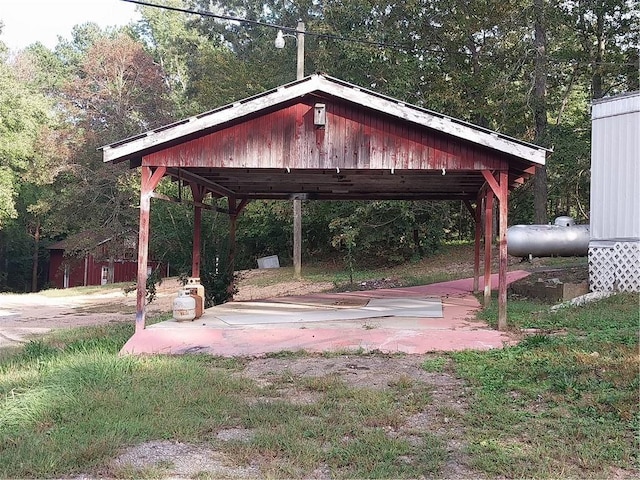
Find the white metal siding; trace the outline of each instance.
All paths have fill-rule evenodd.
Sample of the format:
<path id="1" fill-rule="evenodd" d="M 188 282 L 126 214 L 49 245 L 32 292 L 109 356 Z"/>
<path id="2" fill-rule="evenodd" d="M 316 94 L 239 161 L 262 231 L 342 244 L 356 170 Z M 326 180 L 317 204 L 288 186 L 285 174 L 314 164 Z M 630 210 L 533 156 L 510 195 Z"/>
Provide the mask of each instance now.
<path id="1" fill-rule="evenodd" d="M 591 192 L 590 205 L 590 231 L 592 240 L 621 239 L 640 239 L 640 91 L 634 93 L 611 98 L 593 104 L 592 109 Z"/>

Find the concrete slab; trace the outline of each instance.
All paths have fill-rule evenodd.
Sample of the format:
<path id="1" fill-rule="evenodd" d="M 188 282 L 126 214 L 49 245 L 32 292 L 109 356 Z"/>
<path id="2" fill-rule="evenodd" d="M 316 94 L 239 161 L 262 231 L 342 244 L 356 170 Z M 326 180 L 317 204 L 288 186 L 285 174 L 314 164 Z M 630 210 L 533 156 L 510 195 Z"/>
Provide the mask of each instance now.
<path id="1" fill-rule="evenodd" d="M 416 316 L 425 318 L 442 317 L 442 307 L 440 297 L 414 298 L 391 299 L 387 298 L 373 299 L 367 299 L 362 307 L 340 308 L 335 308 L 331 306 L 313 305 L 300 305 L 293 303 L 246 302 L 221 305 L 209 308 L 203 316 L 205 320 L 212 316 L 229 325 L 249 325 L 283 323 L 301 323 L 364 319 L 380 317 L 412 317 Z"/>
<path id="2" fill-rule="evenodd" d="M 333 352 L 364 351 L 417 354 L 438 351 L 450 351 L 471 349 L 480 350 L 499 348 L 513 341 L 507 333 L 491 329 L 487 324 L 474 320 L 475 314 L 480 307 L 478 300 L 471 294 L 473 279 L 467 279 L 424 286 L 333 294 L 322 294 L 282 298 L 259 302 L 260 309 L 268 309 L 278 305 L 288 314 L 313 311 L 319 305 L 342 304 L 346 305 L 361 304 L 362 299 L 375 300 L 373 306 L 403 310 L 419 309 L 426 297 L 439 297 L 442 305 L 442 318 L 429 318 L 418 312 L 408 316 L 388 316 L 360 318 L 328 318 L 323 320 L 271 323 L 258 320 L 251 324 L 229 324 L 208 314 L 193 322 L 164 322 L 150 326 L 132 337 L 122 349 L 121 354 L 163 354 L 205 353 L 224 356 L 257 356 L 283 351 Z M 511 282 L 527 276 L 529 272 L 515 271 L 508 274 L 507 281 Z M 227 309 L 235 313 L 243 308 L 239 303 L 226 304 Z M 493 276 L 492 285 L 497 286 L 497 275 Z M 332 309 L 344 313 L 350 309 Z M 361 299 L 359 304 L 353 298 Z"/>

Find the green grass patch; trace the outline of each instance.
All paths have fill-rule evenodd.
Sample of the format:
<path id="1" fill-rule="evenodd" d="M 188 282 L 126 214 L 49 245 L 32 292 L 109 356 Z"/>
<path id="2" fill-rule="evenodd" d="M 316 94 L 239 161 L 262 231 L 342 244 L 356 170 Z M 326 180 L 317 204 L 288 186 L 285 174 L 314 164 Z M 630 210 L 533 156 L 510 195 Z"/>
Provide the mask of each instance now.
<path id="1" fill-rule="evenodd" d="M 134 330 L 129 324 L 112 324 L 104 326 L 62 330 L 29 343 L 0 360 L 0 478 L 47 478 L 91 474 L 130 478 L 162 478 L 171 468 L 155 465 L 140 469 L 117 467 L 112 472 L 108 464 L 124 447 L 152 440 L 168 440 L 193 443 L 212 442 L 240 466 L 259 458 L 262 473 L 271 477 L 308 477 L 319 468 L 329 469 L 333 478 L 413 478 L 438 474 L 446 458 L 445 445 L 437 436 L 414 434 L 412 441 L 387 433 L 399 429 L 407 416 L 420 411 L 431 402 L 430 389 L 408 377 L 402 377 L 384 390 L 351 387 L 337 376 L 313 378 L 296 376 L 284 370 L 273 386 L 261 387 L 240 374 L 247 360 L 211 357 L 203 355 L 183 356 L 119 357 L 117 353 Z M 245 428 L 253 433 L 246 441 L 215 441 L 215 432 L 225 428 Z M 309 401 L 295 402 L 298 393 Z"/>
<path id="2" fill-rule="evenodd" d="M 46 297 L 55 298 L 60 298 L 74 296 L 87 295 L 111 292 L 115 290 L 122 290 L 124 295 L 124 289 L 131 286 L 131 282 L 122 282 L 120 283 L 114 283 L 103 285 L 74 287 L 63 289 L 56 289 L 54 288 L 40 291 L 38 294 Z"/>
<path id="3" fill-rule="evenodd" d="M 245 463 L 252 459 L 259 458 L 267 462 L 267 474 L 276 478 L 305 477 L 323 464 L 330 470 L 332 478 L 413 478 L 433 475 L 440 471 L 446 457 L 444 445 L 440 439 L 426 435 L 422 443 L 410 442 L 400 436 L 387 435 L 387 431 L 397 429 L 407 416 L 417 409 L 416 400 L 430 401 L 428 394 L 416 395 L 424 388 L 414 384 L 395 386 L 389 389 L 377 390 L 351 387 L 336 375 L 317 377 L 297 377 L 285 372 L 280 387 L 286 385 L 288 392 L 313 392 L 314 401 L 293 405 L 284 398 L 273 399 L 273 389 L 267 389 L 268 397 L 257 401 L 245 409 L 240 425 L 257 433 L 251 442 L 224 446 L 226 450 L 239 463 Z"/>
<path id="4" fill-rule="evenodd" d="M 303 265 L 302 274 L 305 281 L 316 283 L 332 283 L 337 291 L 353 290 L 362 282 L 387 278 L 392 278 L 401 286 L 411 286 L 428 284 L 468 277 L 473 274 L 473 245 L 467 243 L 442 245 L 438 252 L 430 256 L 408 263 L 391 267 L 377 268 L 357 268 L 350 274 L 340 262 L 311 263 Z M 267 269 L 260 271 L 259 275 L 251 276 L 245 279 L 239 279 L 241 284 L 263 287 L 293 280 L 293 267 L 282 267 L 278 269 Z M 351 274 L 354 280 L 351 284 Z"/>
<path id="5" fill-rule="evenodd" d="M 452 354 L 458 374 L 469 381 L 473 389 L 467 420 L 469 439 L 469 450 L 475 467 L 490 475 L 502 475 L 507 477 L 546 478 L 558 477 L 601 478 L 609 476 L 609 468 L 618 468 L 637 473 L 639 365 L 638 358 L 638 295 L 620 294 L 605 300 L 581 307 L 563 309 L 555 313 L 535 302 L 509 301 L 508 316 L 511 325 L 518 328 L 537 328 L 540 333 L 526 338 L 517 346 L 486 352 L 464 352 Z M 495 321 L 495 309 L 484 311 L 483 317 Z"/>
<path id="6" fill-rule="evenodd" d="M 434 357 L 432 358 L 428 358 L 424 360 L 421 366 L 425 371 L 433 373 L 439 373 L 443 372 L 446 364 L 447 364 L 448 360 L 446 357 Z"/>

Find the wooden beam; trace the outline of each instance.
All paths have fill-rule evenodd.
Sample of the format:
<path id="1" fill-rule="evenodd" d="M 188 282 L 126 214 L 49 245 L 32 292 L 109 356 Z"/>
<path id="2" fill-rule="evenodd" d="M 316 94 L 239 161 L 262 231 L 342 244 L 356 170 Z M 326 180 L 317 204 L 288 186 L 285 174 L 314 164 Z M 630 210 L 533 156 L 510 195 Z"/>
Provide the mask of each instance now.
<path id="1" fill-rule="evenodd" d="M 136 303 L 136 312 L 135 331 L 139 332 L 145 329 L 145 318 L 146 314 L 145 309 L 148 255 L 150 213 L 150 202 L 153 191 L 160 181 L 166 172 L 166 167 L 159 167 L 154 170 L 150 167 L 143 166 L 141 172 L 140 212 L 138 250 L 137 292 Z"/>
<path id="2" fill-rule="evenodd" d="M 193 207 L 197 206 L 205 210 L 211 211 L 215 211 L 220 213 L 229 214 L 229 210 L 227 209 L 205 203 L 201 202 L 196 202 L 182 198 L 175 197 L 157 193 L 152 193 L 152 198 L 155 198 L 174 203 L 188 205 Z"/>
<path id="3" fill-rule="evenodd" d="M 490 187 L 494 195 L 498 196 L 500 193 L 500 186 L 491 172 L 487 170 L 482 170 L 482 174 L 489 187 Z"/>
<path id="4" fill-rule="evenodd" d="M 485 193 L 485 213 L 484 250 L 484 306 L 487 307 L 491 304 L 491 265 L 492 247 L 493 213 L 493 203 L 494 195 L 492 189 L 487 189 Z"/>
<path id="5" fill-rule="evenodd" d="M 187 169 L 170 169 L 169 172 L 177 177 L 179 176 L 191 183 L 195 183 L 207 187 L 208 190 L 218 195 L 227 197 L 236 195 L 235 192 L 204 177 L 193 173 Z"/>
<path id="6" fill-rule="evenodd" d="M 229 242 L 228 263 L 227 267 L 229 273 L 233 276 L 235 269 L 236 241 L 236 225 L 238 212 L 238 208 L 237 201 L 235 197 L 229 197 L 228 199 L 230 215 L 229 220 L 230 220 L 229 233 Z"/>
<path id="7" fill-rule="evenodd" d="M 506 330 L 507 326 L 507 241 L 508 199 L 508 175 L 507 171 L 500 171 L 499 176 L 500 184 L 499 207 L 499 290 L 498 303 L 499 307 L 498 318 L 498 330 Z"/>
<path id="8" fill-rule="evenodd" d="M 246 206 L 251 200 L 252 199 L 244 198 L 240 201 L 240 202 L 237 207 L 237 214 L 239 214 L 243 211 Z"/>
<path id="9" fill-rule="evenodd" d="M 201 256 L 201 240 L 202 208 L 197 204 L 201 204 L 204 197 L 205 191 L 204 187 L 202 185 L 194 183 L 190 183 L 193 199 L 194 197 L 194 215 L 193 238 L 192 261 L 192 275 L 190 276 L 200 278 Z"/>
<path id="10" fill-rule="evenodd" d="M 477 199 L 474 218 L 475 222 L 474 237 L 474 272 L 473 289 L 474 293 L 479 293 L 480 261 L 480 244 L 482 232 L 482 204 L 483 195 L 479 191 Z"/>
<path id="11" fill-rule="evenodd" d="M 466 199 L 462 201 L 473 219 L 475 219 L 476 215 L 476 210 L 468 199 Z"/>
<path id="12" fill-rule="evenodd" d="M 301 200 L 297 199 L 293 199 L 293 247 L 294 279 L 301 279 L 301 238 L 302 234 L 301 217 Z"/>

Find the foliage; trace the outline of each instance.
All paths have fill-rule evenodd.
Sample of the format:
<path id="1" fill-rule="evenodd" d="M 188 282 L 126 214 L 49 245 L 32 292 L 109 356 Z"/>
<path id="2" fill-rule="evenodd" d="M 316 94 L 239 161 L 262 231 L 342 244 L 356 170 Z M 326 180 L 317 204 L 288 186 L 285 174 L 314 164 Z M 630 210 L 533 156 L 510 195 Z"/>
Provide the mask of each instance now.
<path id="1" fill-rule="evenodd" d="M 238 218 L 236 264 L 238 269 L 256 268 L 256 259 L 265 256 L 278 255 L 283 263 L 290 261 L 292 248 L 292 202 L 278 201 L 265 201 L 257 200 L 249 203 Z M 305 232 L 305 235 L 313 235 L 313 232 Z"/>
<path id="2" fill-rule="evenodd" d="M 48 244 L 87 229 L 115 237 L 138 227 L 138 173 L 124 165 L 104 165 L 98 147 L 295 80 L 296 41 L 289 37 L 283 50 L 273 48 L 276 29 L 253 23 L 231 22 L 143 6 L 141 23 L 130 27 L 102 29 L 94 23 L 74 26 L 71 40 L 63 40 L 52 51 L 37 43 L 9 58 L 0 44 L 0 289 L 27 290 L 43 287 Z M 553 148 L 546 167 L 548 197 L 541 207 L 547 215 L 567 214 L 588 221 L 590 136 L 589 105 L 591 99 L 639 88 L 640 10 L 636 2 L 563 0 L 524 2 L 518 0 L 473 2 L 435 0 L 388 3 L 377 0 L 337 1 L 234 0 L 230 1 L 170 0 L 167 5 L 191 7 L 282 26 L 290 34 L 300 18 L 306 23 L 305 50 L 306 73 L 320 71 L 409 102 Z M 418 258 L 432 253 L 442 240 L 467 240 L 473 235 L 472 222 L 462 203 L 306 202 L 303 208 L 303 252 L 305 259 L 343 257 L 352 270 Z M 276 254 L 284 264 L 290 262 L 292 221 L 290 202 L 252 201 L 238 218 L 236 268 L 253 268 L 257 257 Z M 151 249 L 178 272 L 190 270 L 192 219 L 182 206 L 153 201 Z M 542 194 L 529 182 L 511 193 L 510 223 L 530 223 L 536 216 L 532 204 Z M 216 253 L 226 256 L 228 224 L 222 214 L 204 215 L 203 242 Z M 174 184 L 159 187 L 175 195 L 179 187 Z M 542 92 L 535 80 L 545 79 Z"/>
<path id="3" fill-rule="evenodd" d="M 146 303 L 151 304 L 155 300 L 157 293 L 157 286 L 162 285 L 162 280 L 161 273 L 158 268 L 155 268 L 150 275 L 146 278 Z"/>
<path id="4" fill-rule="evenodd" d="M 38 163 L 38 142 L 41 130 L 45 128 L 50 121 L 50 104 L 43 94 L 20 80 L 14 69 L 0 58 L 0 229 L 8 219 L 17 217 L 16 202 L 22 183 L 28 179 L 28 174 L 34 170 L 43 166 Z"/>
<path id="5" fill-rule="evenodd" d="M 345 216 L 334 218 L 328 226 L 333 233 L 332 243 L 334 247 L 346 251 L 346 263 L 352 270 L 355 262 L 365 265 L 398 264 L 410 259 L 434 253 L 444 235 L 444 205 L 427 202 L 406 202 L 375 201 L 371 202 L 356 202 L 352 211 Z"/>

